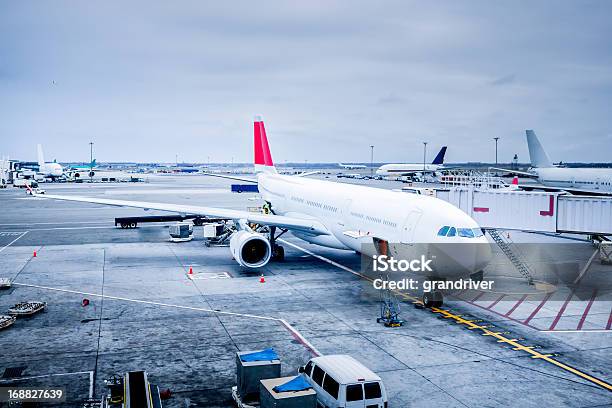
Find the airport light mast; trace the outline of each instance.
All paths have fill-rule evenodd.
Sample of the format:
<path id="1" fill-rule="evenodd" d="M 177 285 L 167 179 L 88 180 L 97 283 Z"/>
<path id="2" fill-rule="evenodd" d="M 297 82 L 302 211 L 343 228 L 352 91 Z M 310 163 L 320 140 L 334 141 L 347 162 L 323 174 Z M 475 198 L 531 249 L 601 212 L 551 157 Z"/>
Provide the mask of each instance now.
<path id="1" fill-rule="evenodd" d="M 370 176 L 373 177 L 373 161 L 374 149 L 374 145 L 370 145 L 371 151 L 370 171 Z"/>
<path id="2" fill-rule="evenodd" d="M 495 163 L 497 166 L 498 162 L 498 140 L 501 138 L 499 137 L 495 137 L 493 138 L 495 141 Z"/>
<path id="3" fill-rule="evenodd" d="M 90 148 L 90 165 L 89 163 L 90 170 L 89 172 L 90 182 L 93 182 L 93 175 L 94 177 L 93 168 L 93 142 L 89 142 Z"/>
<path id="4" fill-rule="evenodd" d="M 426 149 L 428 142 L 425 141 L 423 142 L 424 146 L 424 150 L 423 163 L 423 170 L 425 173 L 426 169 Z"/>

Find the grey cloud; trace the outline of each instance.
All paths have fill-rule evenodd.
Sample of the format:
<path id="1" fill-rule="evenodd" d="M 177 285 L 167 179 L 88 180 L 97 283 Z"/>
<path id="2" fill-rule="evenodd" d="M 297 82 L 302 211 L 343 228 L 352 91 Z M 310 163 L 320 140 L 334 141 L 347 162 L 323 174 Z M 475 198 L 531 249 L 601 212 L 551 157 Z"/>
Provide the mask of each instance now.
<path id="1" fill-rule="evenodd" d="M 552 157 L 566 161 L 606 161 L 612 123 L 607 111 L 612 101 L 612 54 L 608 51 L 612 30 L 608 20 L 612 3 L 560 1 L 552 9 L 549 2 L 506 2 L 466 1 L 427 3 L 407 2 L 239 2 L 226 5 L 219 2 L 183 1 L 178 3 L 152 2 L 23 2 L 3 2 L 0 6 L 0 134 L 3 140 L 0 153 L 32 161 L 36 142 L 44 143 L 49 156 L 64 160 L 86 160 L 89 140 L 95 140 L 98 160 L 172 161 L 176 152 L 187 161 L 251 160 L 252 114 L 263 113 L 276 161 L 369 161 L 369 144 L 375 144 L 376 161 L 421 160 L 421 141 L 428 140 L 431 146 L 449 145 L 449 161 L 494 160 L 493 135 L 500 136 L 500 159 L 509 161 L 515 153 L 527 158 L 523 129 L 535 128 Z M 590 144 L 563 149 L 577 134 L 589 138 Z"/>

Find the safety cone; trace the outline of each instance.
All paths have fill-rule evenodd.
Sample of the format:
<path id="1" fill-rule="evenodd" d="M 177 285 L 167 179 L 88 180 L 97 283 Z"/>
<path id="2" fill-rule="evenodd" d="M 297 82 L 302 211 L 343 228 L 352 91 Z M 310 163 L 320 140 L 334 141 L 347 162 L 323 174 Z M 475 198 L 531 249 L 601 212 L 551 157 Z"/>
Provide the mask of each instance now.
<path id="1" fill-rule="evenodd" d="M 33 252 L 33 257 L 37 257 L 37 253 L 35 249 Z"/>
<path id="2" fill-rule="evenodd" d="M 188 273 L 189 275 L 193 275 L 193 270 L 191 266 L 190 265 Z"/>
<path id="3" fill-rule="evenodd" d="M 263 274 L 260 276 L 260 278 L 259 282 L 261 283 L 265 283 L 265 278 Z"/>

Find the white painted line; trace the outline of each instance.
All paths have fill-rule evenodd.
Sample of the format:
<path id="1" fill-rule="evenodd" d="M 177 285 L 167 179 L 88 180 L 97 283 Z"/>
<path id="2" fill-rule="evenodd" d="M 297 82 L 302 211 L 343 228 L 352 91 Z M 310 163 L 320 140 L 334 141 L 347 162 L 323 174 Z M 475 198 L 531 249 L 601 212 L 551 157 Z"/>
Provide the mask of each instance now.
<path id="1" fill-rule="evenodd" d="M 98 293 L 83 292 L 74 290 L 57 288 L 51 287 L 13 282 L 13 285 L 27 287 L 77 294 L 122 301 L 166 307 L 171 307 L 179 309 L 199 311 L 225 315 L 229 315 L 259 319 L 266 320 L 280 321 L 280 319 L 271 317 L 261 316 L 231 312 L 227 312 L 211 309 L 186 306 L 150 301 L 114 296 L 97 294 Z"/>
<path id="2" fill-rule="evenodd" d="M 540 333 L 612 333 L 612 330 L 608 329 L 591 329 L 593 330 L 586 329 L 582 329 L 580 330 L 539 330 Z"/>
<path id="3" fill-rule="evenodd" d="M 26 377 L 18 377 L 7 379 L 0 379 L 0 383 L 11 383 L 11 382 L 35 379 L 54 377 L 63 376 L 78 375 L 89 374 L 89 398 L 93 398 L 94 382 L 94 371 L 80 371 L 82 372 L 59 373 L 42 375 Z"/>
<path id="4" fill-rule="evenodd" d="M 27 223 L 6 223 L 0 224 L 0 226 L 22 226 L 43 225 L 47 225 L 70 224 L 102 224 L 113 223 L 110 221 L 71 221 L 69 222 L 49 222 Z M 105 207 L 103 208 L 107 208 L 109 207 Z"/>
<path id="5" fill-rule="evenodd" d="M 230 279 L 231 277 L 229 273 L 227 272 L 219 272 L 217 273 L 199 273 L 187 274 L 187 278 L 194 280 L 200 280 L 221 279 Z"/>
<path id="6" fill-rule="evenodd" d="M 591 256 L 579 274 L 576 278 L 573 283 L 576 284 L 581 280 L 586 273 L 590 267 L 594 259 L 598 254 L 600 249 L 596 249 Z"/>
<path id="7" fill-rule="evenodd" d="M 119 227 L 111 224 L 108 226 L 95 226 L 73 227 L 63 227 L 41 228 L 33 228 L 28 231 L 40 231 L 63 230 L 77 230 L 100 229 L 123 229 Z M 165 226 L 163 225 L 148 225 L 146 226 L 138 226 L 137 229 L 148 228 L 157 228 Z M 132 228 L 127 230 L 133 230 Z"/>
<path id="8" fill-rule="evenodd" d="M 23 232 L 23 233 L 8 244 L 1 248 L 0 251 L 1 252 L 8 247 L 21 238 L 29 232 L 30 231 L 28 231 Z"/>
<path id="9" fill-rule="evenodd" d="M 276 240 L 301 251 L 311 256 L 330 264 L 348 272 L 357 276 L 370 280 L 368 277 L 347 267 L 329 259 L 322 256 L 316 254 L 308 250 L 297 245 L 280 238 Z"/>
<path id="10" fill-rule="evenodd" d="M 319 356 L 323 355 L 296 329 L 283 319 L 279 318 L 231 312 L 202 308 L 193 307 L 156 302 L 112 296 L 66 289 L 19 283 L 13 283 L 13 285 L 27 287 L 77 294 L 122 301 L 159 306 L 188 310 L 200 311 L 212 313 L 220 315 L 226 315 L 244 317 L 256 319 L 280 322 L 291 334 L 307 348 L 311 350 L 315 354 Z"/>

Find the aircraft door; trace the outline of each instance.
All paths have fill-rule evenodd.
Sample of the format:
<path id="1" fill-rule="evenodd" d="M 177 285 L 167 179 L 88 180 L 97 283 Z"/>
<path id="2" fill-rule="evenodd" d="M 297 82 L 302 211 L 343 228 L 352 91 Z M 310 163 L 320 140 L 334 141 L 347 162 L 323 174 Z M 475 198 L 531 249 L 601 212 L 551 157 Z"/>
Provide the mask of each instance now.
<path id="1" fill-rule="evenodd" d="M 422 211 L 413 210 L 407 215 L 406 219 L 402 228 L 402 242 L 409 243 L 414 242 L 414 236 L 416 228 L 420 219 L 422 215 Z"/>

